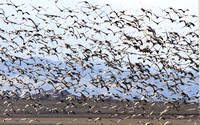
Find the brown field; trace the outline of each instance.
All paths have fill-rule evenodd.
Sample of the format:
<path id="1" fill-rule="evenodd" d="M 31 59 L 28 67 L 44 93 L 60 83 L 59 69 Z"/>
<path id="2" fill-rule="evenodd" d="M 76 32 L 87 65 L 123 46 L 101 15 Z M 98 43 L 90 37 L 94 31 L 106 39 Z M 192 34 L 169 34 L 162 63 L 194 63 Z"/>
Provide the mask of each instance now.
<path id="1" fill-rule="evenodd" d="M 100 101 L 86 101 L 80 100 L 78 101 L 74 100 L 69 102 L 66 101 L 61 103 L 58 101 L 50 101 L 42 100 L 36 101 L 17 100 L 19 101 L 11 100 L 0 100 L 0 125 L 23 125 L 27 124 L 44 125 L 94 125 L 113 125 L 117 124 L 122 125 L 136 125 L 134 124 L 142 125 L 148 122 L 150 122 L 156 125 L 163 125 L 167 122 L 169 122 L 169 125 L 200 125 L 198 107 L 198 103 L 189 103 L 187 104 L 183 103 L 178 106 L 178 103 L 170 104 L 171 103 L 166 104 L 159 102 L 154 103 L 154 102 L 149 103 L 141 102 L 140 103 L 136 102 L 129 102 L 125 101 L 121 102 L 115 101 L 108 101 L 104 102 Z M 167 106 L 172 106 L 172 104 L 174 108 L 171 107 L 169 111 L 164 113 L 160 117 L 160 112 L 166 109 Z M 9 105 L 5 104 L 4 101 L 11 102 Z M 150 117 L 148 114 L 154 110 Z M 26 106 L 28 105 L 33 104 L 30 106 Z M 5 112 L 6 108 L 8 110 Z"/>
<path id="2" fill-rule="evenodd" d="M 115 124 L 122 125 L 144 125 L 150 120 L 146 119 L 128 119 L 119 121 L 119 119 L 117 119 L 105 118 L 95 122 L 94 120 L 89 120 L 86 118 L 69 118 L 65 117 L 67 118 L 36 118 L 38 119 L 33 118 L 29 118 L 24 120 L 23 118 L 22 120 L 19 118 L 13 118 L 12 120 L 3 122 L 3 120 L 4 119 L 0 118 L 0 122 L 1 120 L 0 124 L 3 125 L 24 125 L 28 124 L 33 125 L 117 125 Z M 179 120 L 171 119 L 168 119 L 164 120 L 160 120 L 162 121 L 154 120 L 150 122 L 154 124 L 152 125 L 163 125 L 167 122 L 169 122 L 169 124 L 167 125 L 199 125 L 200 123 L 200 121 L 198 120 L 185 120 L 187 119 Z"/>

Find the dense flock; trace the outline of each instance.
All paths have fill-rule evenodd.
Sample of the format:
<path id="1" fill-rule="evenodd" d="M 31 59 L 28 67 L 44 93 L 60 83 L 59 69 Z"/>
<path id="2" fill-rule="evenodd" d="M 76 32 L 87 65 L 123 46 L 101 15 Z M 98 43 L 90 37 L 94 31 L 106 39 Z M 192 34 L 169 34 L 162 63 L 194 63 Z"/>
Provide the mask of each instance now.
<path id="1" fill-rule="evenodd" d="M 171 7 L 159 9 L 155 13 L 153 10 L 142 8 L 137 9 L 133 12 L 128 10 L 114 10 L 111 5 L 107 4 L 103 5 L 95 5 L 86 1 L 77 2 L 76 6 L 62 5 L 59 0 L 52 3 L 51 7 L 35 6 L 30 2 L 20 3 L 9 0 L 4 0 L 0 2 L 0 61 L 0 98 L 4 101 L 3 105 L 6 110 L 1 114 L 5 117 L 10 117 L 32 106 L 36 116 L 44 110 L 38 110 L 45 107 L 40 103 L 41 99 L 54 101 L 52 94 L 60 97 L 55 99 L 62 104 L 66 104 L 65 108 L 70 106 L 74 108 L 77 105 L 90 111 L 95 108 L 89 104 L 109 101 L 124 102 L 128 102 L 127 108 L 129 108 L 127 118 L 140 117 L 133 112 L 137 109 L 141 109 L 141 118 L 145 114 L 149 116 L 154 114 L 154 109 L 144 109 L 144 104 L 149 104 L 154 105 L 158 102 L 163 102 L 161 106 L 166 107 L 159 114 L 161 119 L 163 114 L 171 110 L 178 110 L 180 104 L 195 103 L 198 98 L 199 45 L 198 40 L 199 37 L 197 24 L 198 16 L 190 14 L 190 10 L 176 9 Z M 33 100 L 32 104 L 26 105 L 20 109 L 16 109 L 10 100 Z M 109 110 L 117 108 L 115 114 L 122 113 L 119 106 L 105 107 Z M 65 113 L 66 110 L 59 110 L 58 113 Z M 95 114 L 101 113 L 100 109 L 93 113 Z M 67 111 L 68 114 L 77 112 L 71 111 Z M 66 95 L 62 93 L 68 91 Z M 134 105 L 131 109 L 129 105 Z M 51 94 L 48 90 L 52 90 Z"/>

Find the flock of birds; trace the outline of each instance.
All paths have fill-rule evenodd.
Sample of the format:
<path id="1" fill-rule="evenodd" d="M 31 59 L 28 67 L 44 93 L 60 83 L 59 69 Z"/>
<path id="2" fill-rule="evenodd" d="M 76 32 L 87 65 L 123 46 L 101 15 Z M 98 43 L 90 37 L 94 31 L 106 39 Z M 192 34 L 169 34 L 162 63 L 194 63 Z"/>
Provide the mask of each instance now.
<path id="1" fill-rule="evenodd" d="M 2 23 L 0 27 L 0 80 L 0 95 L 1 99 L 7 99 L 4 103 L 5 110 L 2 114 L 8 117 L 19 112 L 32 113 L 25 110 L 31 106 L 36 113 L 35 115 L 39 114 L 44 106 L 39 104 L 41 99 L 33 94 L 43 94 L 43 96 L 50 96 L 46 92 L 45 87 L 60 91 L 67 90 L 78 96 L 68 96 L 64 99 L 59 100 L 61 104 L 67 104 L 66 109 L 79 105 L 83 108 L 89 106 L 88 112 L 96 107 L 89 104 L 93 102 L 106 102 L 105 98 L 109 96 L 112 100 L 132 102 L 135 106 L 130 109 L 133 111 L 138 108 L 142 112 L 146 112 L 143 106 L 147 103 L 155 106 L 155 101 L 162 101 L 172 106 L 167 105 L 165 110 L 160 112 L 160 116 L 175 107 L 179 107 L 172 102 L 180 101 L 185 104 L 189 101 L 196 100 L 198 90 L 191 92 L 191 86 L 198 86 L 198 70 L 199 66 L 198 62 L 199 58 L 198 49 L 199 45 L 198 40 L 197 16 L 190 14 L 188 9 L 175 9 L 171 7 L 164 9 L 160 9 L 160 14 L 157 14 L 150 10 L 143 8 L 136 10 L 136 15 L 127 10 L 115 11 L 109 4 L 101 5 L 94 5 L 85 1 L 78 2 L 76 8 L 65 7 L 59 4 L 59 1 L 55 1 L 53 13 L 48 7 L 36 6 L 29 4 L 17 4 L 9 0 L 0 3 L 0 20 Z M 22 109 L 9 109 L 13 103 L 9 99 L 13 98 L 20 100 L 22 92 L 28 95 L 25 100 L 29 101 L 32 100 L 36 104 L 28 104 Z M 121 108 L 114 104 L 112 107 L 106 106 L 107 109 L 116 109 L 116 115 Z M 56 106 L 51 112 L 60 112 Z M 149 112 L 149 116 L 153 114 L 153 109 Z M 132 114 L 129 118 L 133 117 L 138 115 Z M 93 113 L 97 113 L 101 112 L 100 109 Z M 76 99 L 80 103 L 73 103 Z M 74 110 L 67 113 L 74 113 Z M 100 120 L 99 116 L 95 121 Z M 124 107 L 131 108 L 128 105 Z M 141 112 L 140 116 L 144 116 Z"/>

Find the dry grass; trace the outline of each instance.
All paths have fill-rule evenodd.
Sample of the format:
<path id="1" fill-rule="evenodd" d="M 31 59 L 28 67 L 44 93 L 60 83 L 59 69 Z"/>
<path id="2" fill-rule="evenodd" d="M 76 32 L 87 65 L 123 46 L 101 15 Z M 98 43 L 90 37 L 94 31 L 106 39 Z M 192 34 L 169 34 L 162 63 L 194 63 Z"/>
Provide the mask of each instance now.
<path id="1" fill-rule="evenodd" d="M 58 124 L 63 125 L 91 125 L 95 124 L 100 125 L 112 125 L 116 124 L 127 125 L 134 125 L 136 124 L 141 125 L 145 124 L 149 121 L 155 125 L 163 125 L 167 122 L 169 122 L 169 125 L 194 125 L 192 124 L 200 125 L 200 121 L 198 119 L 198 103 L 191 103 L 178 105 L 178 103 L 173 104 L 175 107 L 181 106 L 178 108 L 172 108 L 167 112 L 160 116 L 160 112 L 164 110 L 167 106 L 171 106 L 172 104 L 168 104 L 158 103 L 158 102 L 153 105 L 152 106 L 153 102 L 149 103 L 139 102 L 141 103 L 133 102 L 104 102 L 96 101 L 98 102 L 80 101 L 81 102 L 75 101 L 59 103 L 58 101 L 47 101 L 43 100 L 37 101 L 30 101 L 21 100 L 17 101 L 11 100 L 7 100 L 13 103 L 8 106 L 3 104 L 6 100 L 0 100 L 0 125 L 23 125 L 27 124 L 46 125 L 54 125 Z M 41 109 L 38 111 L 31 107 L 27 107 L 25 106 L 28 104 L 40 104 Z M 5 109 L 12 109 L 12 112 L 8 112 L 8 115 L 4 114 L 3 113 Z M 25 112 L 19 111 L 14 114 L 13 110 L 22 109 L 26 108 Z M 150 117 L 147 115 L 154 110 L 154 111 Z M 134 105 L 138 108 L 133 109 Z M 66 109 L 67 105 L 69 107 Z M 57 110 L 51 110 L 56 109 Z"/>
<path id="2" fill-rule="evenodd" d="M 103 118 L 100 120 L 95 121 L 95 119 L 81 118 L 69 118 L 65 117 L 67 118 L 15 118 L 4 120 L 6 119 L 0 118 L 0 124 L 3 125 L 23 125 L 27 124 L 46 125 L 113 125 L 117 124 L 122 125 L 143 125 L 149 122 L 149 120 L 147 119 L 127 119 L 123 120 L 110 118 Z M 171 123 L 167 125 L 199 125 L 200 123 L 200 121 L 198 120 L 190 120 L 184 119 L 180 120 L 170 119 L 167 119 L 163 120 L 159 120 L 161 121 L 155 120 L 151 120 L 150 122 L 154 124 L 152 125 L 164 125 L 166 122 Z"/>

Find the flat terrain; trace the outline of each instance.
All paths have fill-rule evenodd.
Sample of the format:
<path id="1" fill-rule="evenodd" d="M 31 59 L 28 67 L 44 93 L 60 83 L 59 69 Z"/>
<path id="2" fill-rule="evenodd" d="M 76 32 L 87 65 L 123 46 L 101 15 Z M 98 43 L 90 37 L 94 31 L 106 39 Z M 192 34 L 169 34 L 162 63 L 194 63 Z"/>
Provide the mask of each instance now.
<path id="1" fill-rule="evenodd" d="M 144 125 L 150 121 L 147 119 L 127 119 L 123 120 L 107 118 L 102 119 L 95 122 L 94 120 L 89 120 L 86 118 L 36 118 L 38 119 L 32 118 L 25 119 L 13 118 L 12 120 L 3 122 L 1 121 L 4 119 L 0 118 L 0 124 L 3 125 L 24 125 L 29 124 L 34 125 L 117 125 L 115 124 L 122 125 Z M 152 124 L 153 122 L 153 125 L 164 125 L 166 122 L 170 124 L 166 124 L 168 125 L 200 125 L 200 121 L 198 120 L 187 120 L 185 119 L 181 120 L 168 119 L 164 120 L 159 120 L 161 121 L 155 120 L 151 121 Z"/>
<path id="2" fill-rule="evenodd" d="M 192 124 L 200 125 L 198 107 L 198 103 L 172 103 L 152 102 L 147 103 L 143 102 L 125 101 L 88 101 L 78 100 L 62 101 L 62 102 L 54 100 L 53 101 L 41 100 L 5 100 L 0 100 L 0 125 L 23 125 L 27 124 L 46 125 L 95 125 L 93 124 L 102 125 L 112 125 L 116 124 L 127 125 L 136 125 L 134 124 L 142 125 L 148 122 L 150 122 L 156 125 L 164 125 L 167 121 L 169 124 L 167 125 L 194 125 Z"/>

